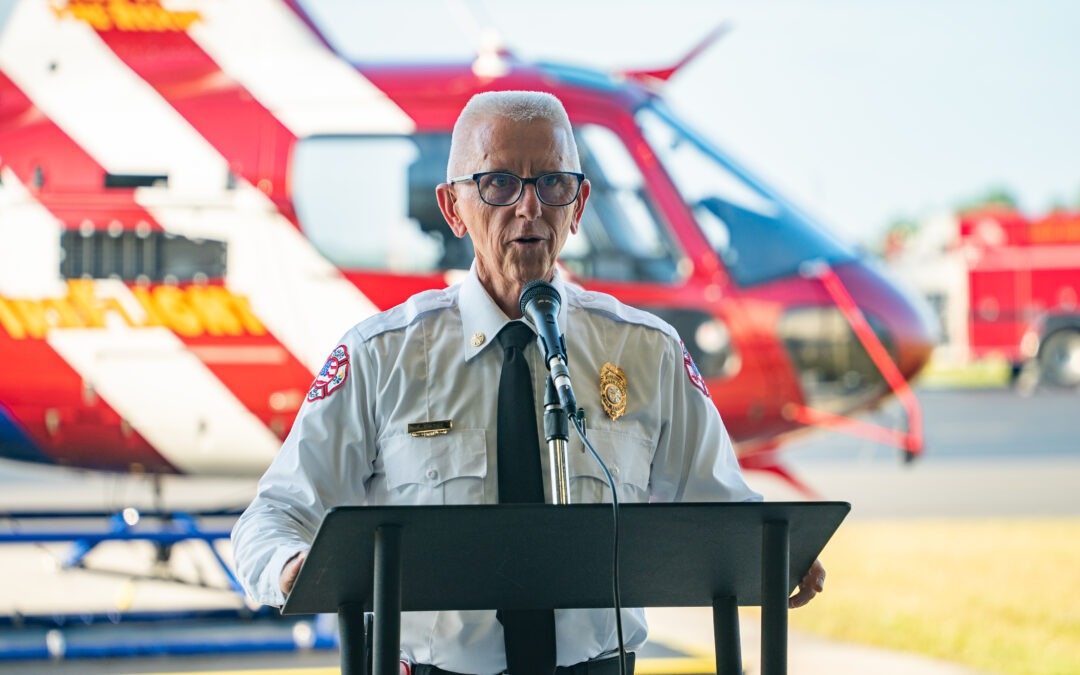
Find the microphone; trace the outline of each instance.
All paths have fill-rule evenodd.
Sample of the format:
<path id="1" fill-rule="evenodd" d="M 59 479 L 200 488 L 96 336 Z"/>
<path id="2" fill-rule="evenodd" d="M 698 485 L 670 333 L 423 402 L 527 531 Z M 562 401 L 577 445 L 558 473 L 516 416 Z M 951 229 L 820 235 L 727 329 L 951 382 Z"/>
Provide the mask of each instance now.
<path id="1" fill-rule="evenodd" d="M 561 405 L 568 415 L 575 415 L 577 407 L 567 367 L 567 359 L 564 339 L 560 332 L 557 320 L 558 313 L 561 303 L 561 296 L 552 284 L 542 280 L 536 280 L 527 284 L 522 291 L 519 302 L 520 310 L 529 323 L 535 328 L 543 345 L 545 362 L 551 375 Z"/>

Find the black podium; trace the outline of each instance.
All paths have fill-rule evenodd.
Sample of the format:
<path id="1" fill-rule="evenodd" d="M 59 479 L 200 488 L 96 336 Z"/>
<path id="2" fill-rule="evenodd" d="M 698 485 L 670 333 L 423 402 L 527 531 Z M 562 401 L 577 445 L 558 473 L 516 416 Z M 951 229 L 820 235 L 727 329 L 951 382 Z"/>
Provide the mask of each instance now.
<path id="1" fill-rule="evenodd" d="M 282 613 L 339 613 L 343 675 L 361 675 L 365 670 L 364 611 L 374 611 L 373 674 L 396 675 L 399 669 L 400 611 L 612 607 L 612 507 L 608 505 L 530 505 L 343 507 L 328 511 Z M 626 504 L 620 507 L 620 557 L 621 599 L 624 607 L 713 607 L 717 674 L 742 673 L 737 606 L 761 606 L 761 658 L 763 675 L 787 673 L 787 598 L 851 508 L 845 502 L 767 502 L 745 503 Z"/>

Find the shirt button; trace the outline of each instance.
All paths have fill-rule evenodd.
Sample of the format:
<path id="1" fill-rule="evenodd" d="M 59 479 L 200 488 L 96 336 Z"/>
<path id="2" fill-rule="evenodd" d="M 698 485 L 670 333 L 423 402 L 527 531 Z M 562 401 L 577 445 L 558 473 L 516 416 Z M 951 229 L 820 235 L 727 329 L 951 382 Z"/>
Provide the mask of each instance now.
<path id="1" fill-rule="evenodd" d="M 618 477 L 620 473 L 620 469 L 617 465 L 613 465 L 610 470 L 611 474 L 616 477 Z"/>
<path id="2" fill-rule="evenodd" d="M 426 477 L 431 480 L 434 480 L 438 478 L 438 471 L 435 469 L 429 469 L 426 473 Z"/>

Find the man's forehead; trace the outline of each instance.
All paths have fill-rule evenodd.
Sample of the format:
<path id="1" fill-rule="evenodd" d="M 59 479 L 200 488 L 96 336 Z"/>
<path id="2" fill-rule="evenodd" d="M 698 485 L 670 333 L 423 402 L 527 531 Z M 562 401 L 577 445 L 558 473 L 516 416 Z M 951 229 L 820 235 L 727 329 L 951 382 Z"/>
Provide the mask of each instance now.
<path id="1" fill-rule="evenodd" d="M 470 146 L 474 159 L 482 161 L 498 161 L 521 160 L 531 161 L 550 160 L 562 163 L 568 160 L 571 154 L 569 144 L 571 136 L 563 127 L 543 118 L 521 121 L 500 118 L 481 122 L 472 129 L 470 136 Z"/>

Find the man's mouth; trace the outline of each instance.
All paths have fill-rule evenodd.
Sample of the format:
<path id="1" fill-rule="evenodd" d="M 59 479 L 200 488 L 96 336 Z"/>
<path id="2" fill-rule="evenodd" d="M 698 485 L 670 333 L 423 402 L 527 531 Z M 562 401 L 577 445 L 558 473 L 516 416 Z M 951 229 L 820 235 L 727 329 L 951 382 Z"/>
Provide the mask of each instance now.
<path id="1" fill-rule="evenodd" d="M 543 241 L 543 239 L 539 237 L 520 237 L 512 240 L 513 244 L 525 245 L 529 245 L 536 244 Z"/>

